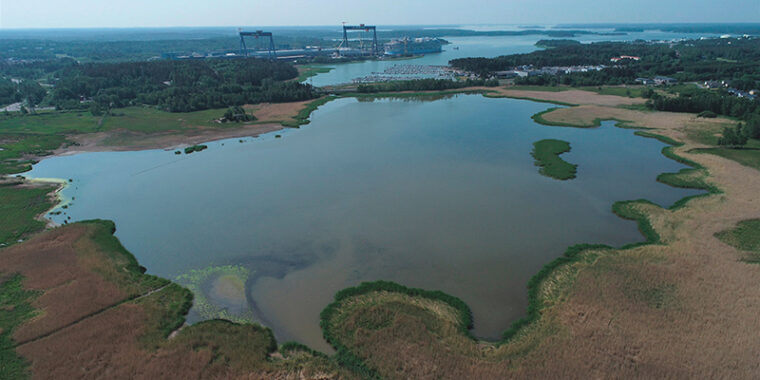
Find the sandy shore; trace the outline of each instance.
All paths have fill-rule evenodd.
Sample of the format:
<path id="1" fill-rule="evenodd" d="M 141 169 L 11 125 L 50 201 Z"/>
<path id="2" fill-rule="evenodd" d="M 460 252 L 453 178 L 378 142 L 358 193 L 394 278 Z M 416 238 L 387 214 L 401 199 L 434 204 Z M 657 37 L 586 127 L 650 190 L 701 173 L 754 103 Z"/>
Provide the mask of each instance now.
<path id="1" fill-rule="evenodd" d="M 86 152 L 121 151 L 135 151 L 153 149 L 173 149 L 201 143 L 232 138 L 253 137 L 287 128 L 280 124 L 274 123 L 267 123 L 263 124 L 253 124 L 245 125 L 239 128 L 229 129 L 199 128 L 181 133 L 168 132 L 164 133 L 148 134 L 137 133 L 125 130 L 119 130 L 86 134 L 71 135 L 67 137 L 75 144 L 60 148 L 53 153 L 57 155 L 67 155 Z M 119 140 L 120 144 L 114 144 L 109 141 Z"/>

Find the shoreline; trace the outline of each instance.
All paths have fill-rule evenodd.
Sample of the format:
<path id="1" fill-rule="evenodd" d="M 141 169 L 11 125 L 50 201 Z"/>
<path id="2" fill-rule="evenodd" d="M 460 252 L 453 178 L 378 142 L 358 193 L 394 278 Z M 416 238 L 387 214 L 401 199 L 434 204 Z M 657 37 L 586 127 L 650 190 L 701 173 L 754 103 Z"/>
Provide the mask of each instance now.
<path id="1" fill-rule="evenodd" d="M 414 97 L 418 96 L 422 97 L 442 94 L 451 95 L 463 94 L 464 95 L 480 95 L 484 97 L 497 98 L 502 98 L 531 101 L 533 102 L 557 104 L 557 101 L 508 96 L 503 91 L 486 91 L 492 88 L 484 87 L 486 88 L 475 87 L 473 88 L 466 88 L 450 90 L 425 92 L 421 93 L 410 91 L 396 93 L 364 94 L 360 94 L 356 96 L 351 95 L 339 97 L 329 97 L 320 98 L 311 103 L 318 103 L 317 107 L 336 99 L 344 98 L 357 98 L 361 97 L 378 98 L 384 98 L 391 97 L 395 94 Z M 137 151 L 158 149 L 167 151 L 175 148 L 124 149 L 108 149 L 108 147 L 103 147 L 106 149 L 98 150 L 93 150 L 98 152 L 117 151 Z M 632 202 L 630 201 L 617 201 L 613 206 L 611 212 L 621 218 L 640 222 L 638 219 L 625 217 L 620 213 L 614 211 L 614 206 L 619 203 Z M 229 137 L 220 137 L 219 139 L 211 140 L 201 140 L 195 143 L 206 143 L 226 139 Z M 66 152 L 60 155 L 68 155 L 72 154 L 94 152 L 92 151 L 73 151 Z M 494 343 L 501 342 L 480 338 L 474 338 L 481 342 L 488 343 Z M 640 233 L 645 239 L 644 245 L 649 242 L 647 235 L 639 228 Z M 625 128 L 620 120 L 616 120 L 617 122 L 614 126 L 620 128 Z M 551 112 L 559 108 L 550 108 L 537 114 Z M 280 125 L 274 131 L 282 130 L 289 127 Z M 499 96 L 488 96 L 493 92 L 499 93 Z M 576 246 L 567 247 L 567 251 L 572 251 Z M 694 196 L 689 196 L 677 201 L 680 202 Z M 565 127 L 581 128 L 583 127 L 565 125 Z M 624 246 L 625 247 L 632 244 L 643 244 L 641 243 L 631 243 Z M 57 204 L 53 209 L 60 207 L 61 204 Z M 664 157 L 679 161 L 666 155 Z M 316 108 L 309 110 L 310 115 Z M 605 246 L 606 248 L 615 249 L 615 247 Z M 577 246 L 584 246 L 588 244 L 580 244 Z M 551 265 L 553 261 L 545 265 Z M 599 96 L 605 97 L 608 95 L 600 95 Z M 176 136 L 180 138 L 183 136 Z M 183 143 L 180 147 L 185 145 Z"/>
<path id="2" fill-rule="evenodd" d="M 495 344 L 497 348 L 515 343 L 529 335 L 534 322 L 541 318 L 544 308 L 555 306 L 540 305 L 544 285 L 563 268 L 577 264 L 589 251 L 629 251 L 648 246 L 668 243 L 657 231 L 661 226 L 651 217 L 651 211 L 642 211 L 640 208 L 669 211 L 687 208 L 698 198 L 710 200 L 722 190 L 711 183 L 716 180 L 708 168 L 682 155 L 683 153 L 692 154 L 684 150 L 689 144 L 674 140 L 670 134 L 662 134 L 660 128 L 654 128 L 658 133 L 644 132 L 638 136 L 655 138 L 669 145 L 664 147 L 661 153 L 666 157 L 692 167 L 685 169 L 678 173 L 662 173 L 657 180 L 670 186 L 679 187 L 671 181 L 659 179 L 666 174 L 672 177 L 687 177 L 691 174 L 701 171 L 701 177 L 694 181 L 686 183 L 684 187 L 697 188 L 701 185 L 710 187 L 701 187 L 706 193 L 681 199 L 669 208 L 660 207 L 656 205 L 646 205 L 644 200 L 622 201 L 616 202 L 611 211 L 622 218 L 635 220 L 639 225 L 639 230 L 647 241 L 640 243 L 634 243 L 618 248 L 589 245 L 578 245 L 569 247 L 564 255 L 545 265 L 543 269 L 533 276 L 527 285 L 529 296 L 529 304 L 526 317 L 515 322 L 504 332 L 503 339 Z M 329 320 L 332 316 L 328 310 L 340 309 L 342 300 L 365 296 L 374 291 L 387 292 L 391 290 L 412 297 L 434 297 L 432 293 L 455 298 L 442 292 L 407 288 L 401 285 L 377 282 L 342 290 L 336 294 L 335 301 L 325 307 L 320 323 L 325 335 L 329 335 Z M 353 352 L 352 348 L 340 342 L 336 344 L 330 343 L 340 351 L 347 351 L 348 356 L 355 360 L 362 369 L 373 368 Z M 458 301 L 442 300 L 458 310 L 463 310 Z M 612 119 L 599 119 L 617 121 L 615 127 L 626 128 L 618 124 L 631 122 Z M 475 343 L 484 344 L 493 343 L 475 338 Z M 466 318 L 459 322 L 466 324 Z M 653 235 L 648 231 L 652 231 L 658 235 Z M 619 213 L 614 208 L 617 204 Z M 462 90 L 453 93 L 463 93 Z M 469 329 L 464 335 L 469 335 Z"/>

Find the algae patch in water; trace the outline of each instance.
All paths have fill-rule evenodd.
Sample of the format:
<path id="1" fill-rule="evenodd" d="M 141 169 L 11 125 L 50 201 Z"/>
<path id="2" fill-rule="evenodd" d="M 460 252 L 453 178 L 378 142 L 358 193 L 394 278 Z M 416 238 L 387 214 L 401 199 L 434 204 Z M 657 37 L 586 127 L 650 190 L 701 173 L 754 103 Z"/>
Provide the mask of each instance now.
<path id="1" fill-rule="evenodd" d="M 212 266 L 198 270 L 193 270 L 176 278 L 176 282 L 186 287 L 194 293 L 194 309 L 204 319 L 223 319 L 235 322 L 254 322 L 255 318 L 248 305 L 245 290 L 245 285 L 250 274 L 250 270 L 241 266 L 226 265 L 228 266 Z"/>

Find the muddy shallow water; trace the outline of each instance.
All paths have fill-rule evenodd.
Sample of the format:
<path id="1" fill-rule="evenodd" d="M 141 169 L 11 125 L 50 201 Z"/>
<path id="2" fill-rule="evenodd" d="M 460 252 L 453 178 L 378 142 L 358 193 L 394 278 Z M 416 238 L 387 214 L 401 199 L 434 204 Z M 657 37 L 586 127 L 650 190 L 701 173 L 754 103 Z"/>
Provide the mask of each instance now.
<path id="1" fill-rule="evenodd" d="M 618 218 L 609 211 L 614 201 L 645 198 L 665 206 L 697 191 L 672 188 L 654 181 L 659 173 L 679 170 L 683 166 L 660 155 L 663 144 L 606 123 L 600 128 L 586 129 L 541 126 L 529 117 L 552 106 L 524 100 L 486 98 L 479 95 L 462 95 L 434 101 L 338 99 L 318 109 L 307 126 L 257 138 L 212 142 L 204 152 L 176 156 L 172 151 L 108 152 L 49 158 L 36 165 L 29 176 L 73 179 L 62 195 L 72 202 L 62 215 L 50 215 L 56 221 L 99 218 L 115 220 L 118 237 L 150 273 L 170 278 L 195 270 L 226 264 L 250 269 L 245 285 L 247 305 L 259 321 L 273 328 L 279 341 L 295 340 L 326 351 L 317 319 L 336 291 L 368 280 L 391 280 L 409 286 L 443 290 L 464 300 L 473 309 L 476 336 L 494 339 L 526 311 L 526 281 L 573 243 L 600 243 L 618 245 L 643 240 L 634 223 Z M 548 137 L 569 141 L 573 150 L 561 157 L 578 165 L 577 180 L 559 181 L 539 175 L 531 156 L 532 143 Z M 217 288 L 206 295 L 229 294 L 231 289 Z"/>

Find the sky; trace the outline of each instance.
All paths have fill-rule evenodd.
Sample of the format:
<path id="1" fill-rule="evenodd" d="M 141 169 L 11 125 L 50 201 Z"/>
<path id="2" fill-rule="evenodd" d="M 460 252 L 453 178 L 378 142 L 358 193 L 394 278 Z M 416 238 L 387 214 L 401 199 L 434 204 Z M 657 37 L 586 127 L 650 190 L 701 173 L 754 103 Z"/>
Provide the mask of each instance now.
<path id="1" fill-rule="evenodd" d="M 502 0 L 214 0 L 0 0 L 0 28 L 71 28 L 116 27 L 215 26 L 275 26 L 338 25 L 342 22 L 383 25 L 502 24 L 617 23 L 726 22 L 760 22 L 760 0 Z"/>

